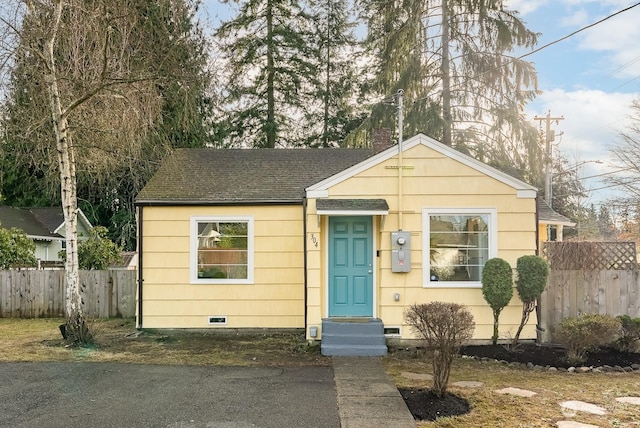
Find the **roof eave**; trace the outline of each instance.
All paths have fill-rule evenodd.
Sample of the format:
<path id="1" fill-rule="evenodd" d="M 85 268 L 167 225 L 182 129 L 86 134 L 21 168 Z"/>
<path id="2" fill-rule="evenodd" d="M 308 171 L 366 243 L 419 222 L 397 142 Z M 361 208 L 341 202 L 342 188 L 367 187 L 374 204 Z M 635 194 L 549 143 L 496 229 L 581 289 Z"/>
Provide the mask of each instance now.
<path id="1" fill-rule="evenodd" d="M 261 199 L 249 200 L 245 199 L 241 200 L 221 200 L 219 201 L 213 200 L 135 200 L 135 206 L 248 206 L 271 205 L 302 205 L 304 199 L 300 198 L 301 199 Z"/>

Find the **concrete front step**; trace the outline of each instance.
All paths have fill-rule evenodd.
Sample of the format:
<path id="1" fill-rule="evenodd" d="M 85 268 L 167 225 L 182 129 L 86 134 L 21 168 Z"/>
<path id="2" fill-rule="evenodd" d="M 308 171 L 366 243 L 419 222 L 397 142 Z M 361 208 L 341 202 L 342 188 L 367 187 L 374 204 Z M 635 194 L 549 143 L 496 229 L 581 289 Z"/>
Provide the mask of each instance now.
<path id="1" fill-rule="evenodd" d="M 386 340 L 383 334 L 382 335 L 376 334 L 364 334 L 360 335 L 354 334 L 349 334 L 323 333 L 322 342 L 334 344 L 345 344 L 357 346 L 358 345 L 366 346 L 367 345 L 386 346 Z"/>
<path id="2" fill-rule="evenodd" d="M 384 327 L 381 320 L 372 318 L 338 319 L 330 319 L 323 319 L 321 351 L 323 355 L 334 356 L 377 356 L 386 355 L 387 351 L 386 342 L 384 335 Z"/>

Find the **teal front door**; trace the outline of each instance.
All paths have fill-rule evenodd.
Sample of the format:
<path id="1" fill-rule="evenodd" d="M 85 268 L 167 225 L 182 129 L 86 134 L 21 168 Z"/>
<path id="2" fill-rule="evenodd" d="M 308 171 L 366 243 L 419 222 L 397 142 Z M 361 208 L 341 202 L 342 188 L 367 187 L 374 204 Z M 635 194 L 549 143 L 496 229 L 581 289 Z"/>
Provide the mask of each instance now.
<path id="1" fill-rule="evenodd" d="M 373 300 L 372 221 L 371 217 L 336 217 L 329 217 L 329 317 L 373 317 Z"/>

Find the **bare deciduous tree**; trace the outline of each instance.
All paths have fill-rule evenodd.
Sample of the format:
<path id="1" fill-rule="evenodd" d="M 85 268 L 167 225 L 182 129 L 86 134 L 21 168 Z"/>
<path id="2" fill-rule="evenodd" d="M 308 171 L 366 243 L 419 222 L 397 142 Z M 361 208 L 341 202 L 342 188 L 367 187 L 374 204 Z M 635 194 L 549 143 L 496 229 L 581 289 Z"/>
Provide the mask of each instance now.
<path id="1" fill-rule="evenodd" d="M 188 38 L 190 29 L 175 17 L 190 7 L 187 0 L 135 0 L 127 2 L 108 0 L 16 0 L 12 5 L 0 11 L 1 32 L 8 35 L 0 59 L 4 71 L 9 71 L 14 98 L 4 108 L 28 112 L 28 122 L 21 122 L 15 126 L 24 129 L 23 145 L 33 145 L 32 150 L 43 152 L 34 162 L 46 177 L 55 166 L 60 182 L 60 197 L 64 214 L 67 243 L 65 264 L 67 288 L 66 322 L 63 331 L 68 342 L 89 343 L 92 338 L 83 313 L 82 292 L 78 274 L 77 235 L 78 189 L 77 173 L 79 165 L 84 176 L 94 177 L 97 183 L 107 174 L 118 174 L 111 169 L 114 162 L 135 164 L 142 158 L 146 162 L 151 158 L 146 151 L 158 151 L 157 160 L 171 148 L 169 143 L 154 145 L 144 138 L 152 125 L 163 120 L 163 87 L 176 84 L 177 79 L 171 80 L 166 74 L 180 75 L 179 67 L 162 75 L 159 71 L 169 63 L 179 63 L 185 52 L 180 43 L 182 37 Z M 161 41 L 157 40 L 159 33 L 175 35 Z M 43 143 L 48 135 L 53 144 Z M 22 84 L 25 80 L 34 82 L 30 86 Z"/>

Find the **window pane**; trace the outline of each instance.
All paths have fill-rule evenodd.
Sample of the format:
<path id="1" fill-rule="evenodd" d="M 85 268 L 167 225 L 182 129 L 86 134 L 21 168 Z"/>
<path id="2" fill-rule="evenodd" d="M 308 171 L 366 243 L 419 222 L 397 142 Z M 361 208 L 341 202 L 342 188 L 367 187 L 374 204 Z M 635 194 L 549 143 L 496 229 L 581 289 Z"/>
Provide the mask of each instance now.
<path id="1" fill-rule="evenodd" d="M 198 222 L 198 278 L 248 279 L 248 222 Z"/>
<path id="2" fill-rule="evenodd" d="M 489 214 L 467 214 L 463 215 L 448 214 L 444 215 L 430 215 L 430 239 L 429 243 L 430 249 L 430 281 L 480 281 L 483 267 L 489 257 L 489 232 L 488 228 Z"/>

